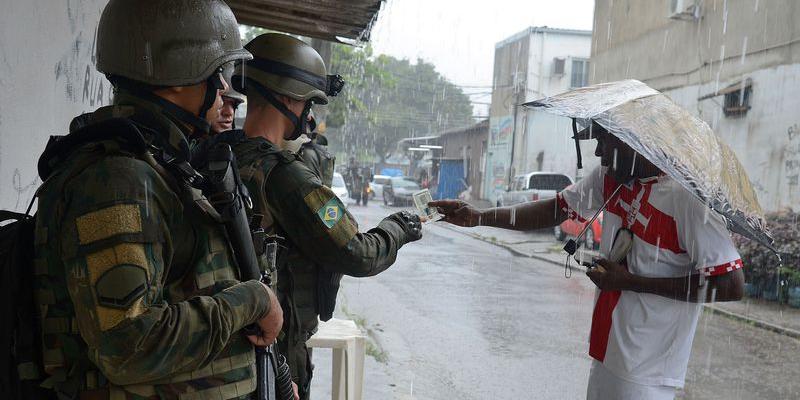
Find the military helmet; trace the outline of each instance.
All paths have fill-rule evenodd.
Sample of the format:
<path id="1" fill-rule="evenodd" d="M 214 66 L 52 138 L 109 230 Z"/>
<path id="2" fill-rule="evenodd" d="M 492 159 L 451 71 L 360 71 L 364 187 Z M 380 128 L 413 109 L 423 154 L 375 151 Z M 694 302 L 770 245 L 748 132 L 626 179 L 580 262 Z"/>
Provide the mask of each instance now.
<path id="1" fill-rule="evenodd" d="M 326 68 L 322 58 L 314 48 L 304 42 L 289 35 L 274 33 L 269 33 L 258 36 L 244 47 L 253 54 L 254 58 L 246 63 L 234 73 L 233 85 L 235 89 L 242 93 L 247 94 L 246 89 L 247 83 L 241 78 L 245 77 L 278 94 L 287 96 L 295 100 L 304 101 L 313 101 L 317 104 L 328 104 L 328 95 L 335 95 L 329 90 L 331 79 L 327 74 Z"/>
<path id="2" fill-rule="evenodd" d="M 203 82 L 227 62 L 252 58 L 251 54 L 242 48 L 236 19 L 227 4 L 221 0 L 168 0 L 111 0 L 104 9 L 98 26 L 97 37 L 96 67 L 101 73 L 155 86 L 186 86 Z"/>

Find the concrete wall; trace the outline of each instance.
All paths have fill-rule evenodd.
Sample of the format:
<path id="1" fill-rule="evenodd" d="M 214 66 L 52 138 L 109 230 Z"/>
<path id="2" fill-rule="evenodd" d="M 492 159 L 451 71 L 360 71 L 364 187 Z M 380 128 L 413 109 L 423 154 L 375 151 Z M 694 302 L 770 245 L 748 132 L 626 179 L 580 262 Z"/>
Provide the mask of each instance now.
<path id="1" fill-rule="evenodd" d="M 0 209 L 24 210 L 40 182 L 36 169 L 36 163 L 50 134 L 66 134 L 71 117 L 111 102 L 110 84 L 94 69 L 94 49 L 96 28 L 105 0 L 29 0 L 6 2 L 0 15 Z"/>
<path id="2" fill-rule="evenodd" d="M 707 122 L 734 150 L 747 170 L 765 211 L 774 211 L 784 208 L 800 209 L 800 118 L 797 113 L 800 103 L 800 36 L 797 23 L 800 19 L 800 2 L 792 0 L 701 0 L 699 19 L 679 20 L 668 18 L 669 0 L 653 0 L 646 2 L 634 0 L 596 0 L 590 81 L 596 83 L 631 78 L 638 79 L 666 93 L 678 103 Z M 710 94 L 747 79 L 752 82 L 751 109 L 742 116 L 725 116 L 722 110 L 723 96 L 701 99 Z"/>
<path id="3" fill-rule="evenodd" d="M 524 111 L 515 106 L 525 101 L 525 89 L 524 85 L 528 74 L 528 54 L 530 41 L 527 34 L 518 35 L 509 40 L 497 44 L 495 51 L 494 75 L 492 98 L 490 109 L 490 117 L 489 142 L 484 171 L 483 198 L 494 202 L 496 198 L 496 192 L 505 190 L 513 173 L 511 169 L 512 139 L 524 126 L 520 118 L 514 119 L 515 115 Z"/>

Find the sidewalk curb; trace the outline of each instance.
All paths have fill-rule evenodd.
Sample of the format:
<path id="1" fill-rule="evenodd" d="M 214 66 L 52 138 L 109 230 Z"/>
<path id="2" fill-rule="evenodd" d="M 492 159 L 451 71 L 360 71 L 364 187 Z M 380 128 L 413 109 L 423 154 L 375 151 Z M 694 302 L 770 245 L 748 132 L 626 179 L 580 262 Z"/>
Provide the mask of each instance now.
<path id="1" fill-rule="evenodd" d="M 783 327 L 764 321 L 720 308 L 711 304 L 704 304 L 704 309 L 714 314 L 718 314 L 731 319 L 746 323 L 759 328 L 800 340 L 800 331 Z M 564 267 L 564 264 L 539 255 L 525 253 L 516 249 L 512 246 L 496 241 L 491 240 L 481 235 L 464 231 L 442 224 L 438 226 L 473 238 L 505 249 L 517 256 L 531 258 L 550 263 L 557 266 Z M 571 269 L 585 272 L 586 268 L 582 266 L 577 266 L 570 263 Z"/>
<path id="2" fill-rule="evenodd" d="M 496 241 L 493 241 L 481 235 L 468 232 L 464 232 L 455 228 L 450 227 L 444 224 L 440 224 L 439 226 L 444 228 L 473 238 L 505 249 L 517 256 L 531 258 L 550 263 L 557 266 L 564 267 L 563 263 L 551 259 L 537 254 L 530 254 L 517 250 L 511 245 Z M 584 267 L 570 262 L 570 269 L 585 272 L 588 270 Z"/>
<path id="3" fill-rule="evenodd" d="M 750 324 L 756 327 L 794 338 L 800 340 L 800 332 L 792 329 L 779 326 L 774 324 L 726 310 L 710 304 L 705 304 L 704 307 L 707 311 L 724 316 L 728 318 Z"/>

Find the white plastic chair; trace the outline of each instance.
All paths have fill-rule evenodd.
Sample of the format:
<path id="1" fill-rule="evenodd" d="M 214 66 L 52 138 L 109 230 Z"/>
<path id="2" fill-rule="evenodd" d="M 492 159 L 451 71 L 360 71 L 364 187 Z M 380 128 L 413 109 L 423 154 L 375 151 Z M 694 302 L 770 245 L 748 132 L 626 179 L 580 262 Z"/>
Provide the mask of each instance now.
<path id="1" fill-rule="evenodd" d="M 314 348 L 329 348 L 333 350 L 332 363 L 332 400 L 362 400 L 365 353 L 365 336 L 352 320 L 345 320 L 333 318 L 326 322 L 320 322 L 317 332 L 307 341 L 307 346 Z"/>

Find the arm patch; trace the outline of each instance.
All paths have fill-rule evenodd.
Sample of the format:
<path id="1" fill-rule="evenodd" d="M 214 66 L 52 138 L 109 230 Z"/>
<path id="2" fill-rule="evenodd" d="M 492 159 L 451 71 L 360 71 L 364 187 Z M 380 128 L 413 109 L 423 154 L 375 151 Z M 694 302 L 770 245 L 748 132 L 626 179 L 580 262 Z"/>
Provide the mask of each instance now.
<path id="1" fill-rule="evenodd" d="M 101 331 L 105 331 L 112 328 L 124 320 L 136 317 L 144 312 L 146 308 L 143 303 L 143 298 L 147 290 L 149 275 L 148 270 L 149 266 L 144 245 L 140 244 L 123 243 L 110 248 L 104 249 L 86 256 L 86 263 L 90 285 L 94 288 L 94 292 L 96 304 L 95 311 L 97 321 Z"/>
<path id="2" fill-rule="evenodd" d="M 304 197 L 305 204 L 316 214 L 326 231 L 325 233 L 334 241 L 337 247 L 344 247 L 356 234 L 358 230 L 352 218 L 347 212 L 345 207 L 337 196 L 328 188 L 323 186 L 312 191 Z"/>
<path id="3" fill-rule="evenodd" d="M 121 234 L 142 232 L 142 220 L 140 210 L 138 204 L 117 204 L 98 210 L 87 213 L 76 218 L 76 225 L 80 243 L 82 245 L 88 244 L 115 236 Z"/>

